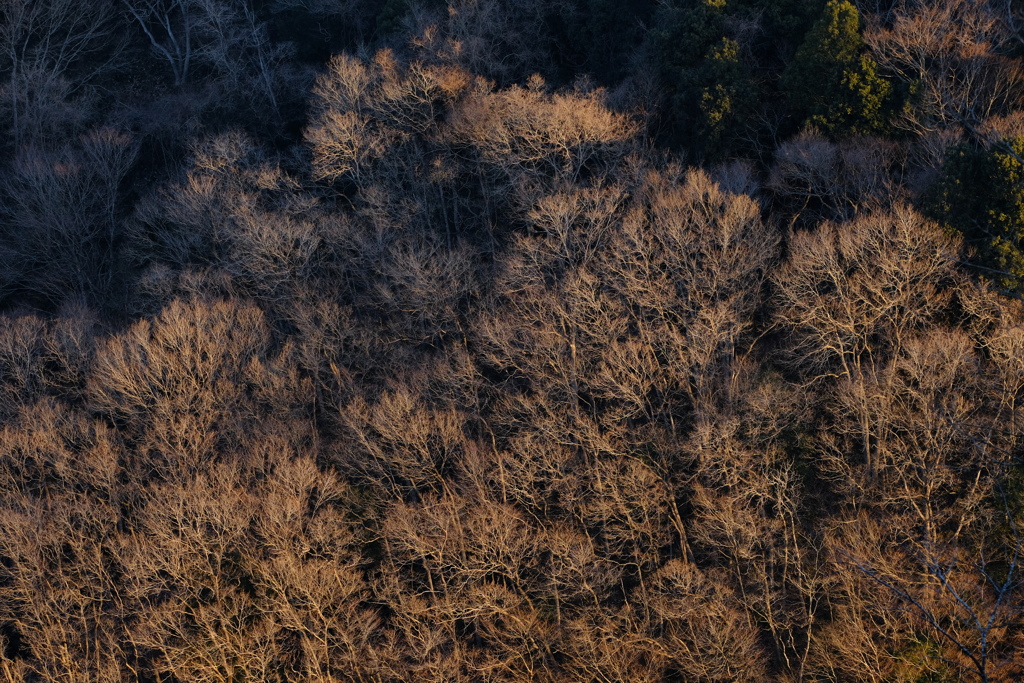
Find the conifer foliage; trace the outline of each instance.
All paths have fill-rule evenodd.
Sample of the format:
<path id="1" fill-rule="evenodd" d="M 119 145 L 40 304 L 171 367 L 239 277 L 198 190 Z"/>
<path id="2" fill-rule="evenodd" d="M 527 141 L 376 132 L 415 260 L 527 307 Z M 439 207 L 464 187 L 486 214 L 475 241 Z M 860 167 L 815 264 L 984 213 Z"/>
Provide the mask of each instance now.
<path id="1" fill-rule="evenodd" d="M 879 72 L 878 64 L 868 52 L 861 34 L 860 15 L 856 7 L 847 0 L 829 0 L 822 15 L 809 31 L 783 76 L 783 83 L 795 110 L 809 124 L 835 136 L 886 132 L 892 86 Z"/>

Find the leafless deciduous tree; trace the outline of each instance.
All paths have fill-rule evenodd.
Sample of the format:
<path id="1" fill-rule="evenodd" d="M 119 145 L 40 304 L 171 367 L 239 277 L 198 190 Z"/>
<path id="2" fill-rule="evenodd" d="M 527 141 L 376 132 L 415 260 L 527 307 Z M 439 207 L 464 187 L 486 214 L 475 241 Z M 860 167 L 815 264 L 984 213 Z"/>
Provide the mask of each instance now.
<path id="1" fill-rule="evenodd" d="M 123 43 L 118 34 L 117 5 L 109 0 L 86 3 L 73 2 L 69 0 L 13 0 L 5 3 L 0 18 L 0 73 L 5 74 L 0 86 L 0 111 L 9 116 L 14 145 L 43 143 L 48 135 L 81 118 L 87 111 L 80 100 L 71 106 L 67 101 L 98 75 L 110 67 Z"/>
<path id="2" fill-rule="evenodd" d="M 625 115 L 612 112 L 604 103 L 605 92 L 599 89 L 549 94 L 542 78 L 533 76 L 526 87 L 513 86 L 502 90 L 476 89 L 457 107 L 451 122 L 451 136 L 454 142 L 470 146 L 479 156 L 482 171 L 495 178 L 500 188 L 504 181 L 529 188 L 546 178 L 574 184 L 585 174 L 601 176 L 632 151 L 637 132 L 635 124 Z"/>
<path id="3" fill-rule="evenodd" d="M 844 496 L 824 545 L 833 551 L 840 620 L 824 627 L 810 666 L 834 668 L 843 657 L 867 680 L 887 680 L 896 675 L 940 674 L 987 681 L 1012 680 L 1020 667 L 1015 634 L 1019 629 L 1020 535 L 1004 486 L 1020 437 L 1015 399 L 1008 398 L 1019 384 L 1017 364 L 1002 349 L 1015 344 L 1005 325 L 1015 326 L 1012 306 L 994 315 L 987 295 L 962 280 L 953 268 L 957 245 L 904 208 L 792 236 L 790 262 L 776 275 L 782 323 L 794 330 L 793 348 L 800 349 L 799 370 L 808 381 L 831 387 L 819 400 L 832 422 L 817 436 L 818 467 Z M 944 326 L 953 300 L 961 302 L 974 330 L 973 336 Z"/>
<path id="4" fill-rule="evenodd" d="M 447 13 L 435 13 L 421 10 L 410 13 L 411 32 L 415 35 L 414 44 L 424 56 L 457 64 L 468 71 L 507 85 L 549 68 L 549 62 L 555 43 L 550 26 L 551 19 L 558 11 L 567 12 L 569 3 L 559 0 L 553 2 L 493 0 L 454 0 L 447 4 Z"/>
<path id="5" fill-rule="evenodd" d="M 176 300 L 153 321 L 145 320 L 135 324 L 122 335 L 106 340 L 89 382 L 88 399 L 91 408 L 120 424 L 148 457 L 135 463 L 144 472 L 174 480 L 186 473 L 198 471 L 219 452 L 233 452 L 259 424 L 260 404 L 270 400 L 281 409 L 290 403 L 287 393 L 302 390 L 299 378 L 277 366 L 270 351 L 270 333 L 263 315 L 257 308 L 225 301 L 184 303 Z"/>
<path id="6" fill-rule="evenodd" d="M 649 150 L 638 119 L 584 79 L 561 90 L 528 73 L 546 61 L 552 14 L 582 21 L 608 3 L 453 0 L 442 17 L 424 4 L 359 0 L 107 0 L 92 14 L 53 15 L 65 0 L 11 1 L 0 45 L 28 25 L 32 40 L 0 58 L 65 98 L 60 81 L 114 53 L 99 12 L 115 7 L 179 85 L 172 98 L 191 107 L 221 95 L 273 117 L 283 73 L 264 16 L 284 35 L 293 21 L 362 12 L 330 39 L 389 32 L 393 9 L 416 31 L 409 46 L 334 57 L 315 83 L 302 146 L 286 149 L 300 122 L 268 146 L 232 129 L 189 141 L 190 156 L 172 180 L 146 188 L 160 164 L 144 158 L 131 179 L 135 155 L 160 143 L 104 127 L 82 136 L 75 121 L 26 124 L 0 179 L 0 678 L 12 682 L 521 683 L 785 682 L 789 683 L 1008 682 L 1024 675 L 1020 458 L 1024 448 L 1024 309 L 958 270 L 959 244 L 905 205 L 904 160 L 921 140 L 826 139 L 809 130 L 777 148 L 765 179 L 743 159 L 703 171 Z M 935 139 L 1019 134 L 1013 59 L 1001 49 L 1012 28 L 991 1 L 865 2 L 883 15 L 868 30 L 881 62 L 914 84 L 906 127 Z M 138 273 L 115 320 L 91 313 L 121 258 Z M 193 131 L 222 122 L 202 104 Z M 68 46 L 68 61 L 57 60 L 37 38 Z M 129 218 L 121 202 L 142 195 Z M 15 298 L 46 310 L 7 307 Z"/>
<path id="7" fill-rule="evenodd" d="M 774 275 L 781 321 L 797 334 L 794 359 L 814 375 L 835 374 L 849 378 L 869 370 L 902 345 L 909 335 L 926 325 L 943 305 L 943 284 L 953 276 L 958 246 L 943 235 L 941 229 L 907 208 L 897 208 L 894 213 L 881 212 L 862 216 L 847 224 L 825 224 L 815 231 L 800 232 L 791 236 L 791 260 Z"/>
<path id="8" fill-rule="evenodd" d="M 45 300 L 59 302 L 70 295 L 79 295 L 95 302 L 109 286 L 113 267 L 115 243 L 121 228 L 120 204 L 122 180 L 131 168 L 137 147 L 130 136 L 112 129 L 100 129 L 83 136 L 79 144 L 54 151 L 37 148 L 23 148 L 14 160 L 13 167 L 0 173 L 0 214 L 6 218 L 6 225 L 0 231 L 4 238 L 0 253 L 0 295 L 11 293 L 3 290 L 26 291 Z"/>
<path id="9" fill-rule="evenodd" d="M 146 36 L 153 50 L 170 69 L 175 87 L 184 85 L 196 67 L 212 68 L 231 92 L 239 94 L 249 90 L 262 93 L 272 111 L 277 112 L 278 71 L 287 50 L 284 46 L 275 46 L 269 40 L 266 27 L 257 20 L 256 12 L 249 0 L 122 0 L 123 5 Z"/>
<path id="10" fill-rule="evenodd" d="M 779 201 L 778 208 L 793 215 L 792 222 L 801 225 L 815 223 L 823 219 L 841 221 L 861 213 L 888 207 L 898 195 L 900 175 L 907 151 L 898 144 L 883 139 L 859 138 L 838 142 L 829 141 L 814 131 L 805 131 L 778 147 L 766 187 L 773 192 Z"/>
<path id="11" fill-rule="evenodd" d="M 452 103 L 469 86 L 470 78 L 466 72 L 450 67 L 437 67 L 415 62 L 405 67 L 388 51 L 382 51 L 369 63 L 344 54 L 332 58 L 327 73 L 319 77 L 313 91 L 314 123 L 307 131 L 306 138 L 313 151 L 314 176 L 331 181 L 347 177 L 364 186 L 368 185 L 371 171 L 393 150 L 405 149 L 419 137 L 436 132 L 438 122 Z"/>
<path id="12" fill-rule="evenodd" d="M 976 127 L 987 118 L 1005 113 L 1020 104 L 1021 80 L 1024 75 L 1017 61 L 1006 55 L 1007 43 L 1010 38 L 998 2 L 986 0 L 941 0 L 937 2 L 919 2 L 915 0 L 900 0 L 885 19 L 878 18 L 865 33 L 865 38 L 879 64 L 916 88 L 911 103 L 899 123 L 915 133 L 926 134 L 941 130 Z"/>
<path id="13" fill-rule="evenodd" d="M 175 85 L 183 84 L 189 73 L 194 55 L 193 36 L 196 31 L 197 23 L 203 19 L 193 0 L 124 0 L 126 7 L 146 34 L 154 50 L 161 55 L 171 69 Z"/>

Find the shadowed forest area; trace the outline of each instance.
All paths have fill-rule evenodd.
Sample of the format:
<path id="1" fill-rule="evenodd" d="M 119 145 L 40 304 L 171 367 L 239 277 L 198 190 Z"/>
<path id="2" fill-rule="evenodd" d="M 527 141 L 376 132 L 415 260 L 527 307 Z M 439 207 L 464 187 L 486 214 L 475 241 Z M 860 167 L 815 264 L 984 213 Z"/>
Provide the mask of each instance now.
<path id="1" fill-rule="evenodd" d="M 1024 678 L 1024 5 L 1022 0 L 1 0 L 0 22 L 0 683 L 681 682 L 1009 683 Z"/>

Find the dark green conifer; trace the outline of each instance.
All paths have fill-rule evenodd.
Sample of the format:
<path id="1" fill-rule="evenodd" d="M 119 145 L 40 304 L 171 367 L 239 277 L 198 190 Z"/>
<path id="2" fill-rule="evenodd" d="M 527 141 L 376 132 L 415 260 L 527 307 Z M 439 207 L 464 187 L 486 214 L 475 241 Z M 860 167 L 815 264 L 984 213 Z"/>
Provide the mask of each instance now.
<path id="1" fill-rule="evenodd" d="M 783 76 L 783 89 L 787 91 L 795 112 L 808 123 L 835 137 L 850 135 L 886 132 L 887 124 L 887 105 L 892 89 L 888 81 L 878 73 L 878 65 L 866 51 L 866 46 L 860 32 L 860 14 L 849 0 L 829 0 L 822 16 L 812 27 Z"/>
<path id="2" fill-rule="evenodd" d="M 948 153 L 941 177 L 929 194 L 925 204 L 934 217 L 965 238 L 968 244 L 975 248 L 982 265 L 987 269 L 986 276 L 1004 289 L 1018 291 L 1024 289 L 1024 162 L 1024 137 L 1013 137 L 981 149 L 964 144 L 956 146 Z"/>

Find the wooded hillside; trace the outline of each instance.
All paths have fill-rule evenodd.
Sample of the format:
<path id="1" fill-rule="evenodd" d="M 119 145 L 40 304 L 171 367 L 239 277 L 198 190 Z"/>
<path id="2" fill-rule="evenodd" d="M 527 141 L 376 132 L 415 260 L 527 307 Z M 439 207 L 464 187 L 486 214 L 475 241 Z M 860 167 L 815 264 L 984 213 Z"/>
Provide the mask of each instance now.
<path id="1" fill-rule="evenodd" d="M 1007 683 L 1024 678 L 1024 3 L 1005 0 L 4 0 L 0 6 L 0 599 L 0 683 L 682 682 Z"/>

